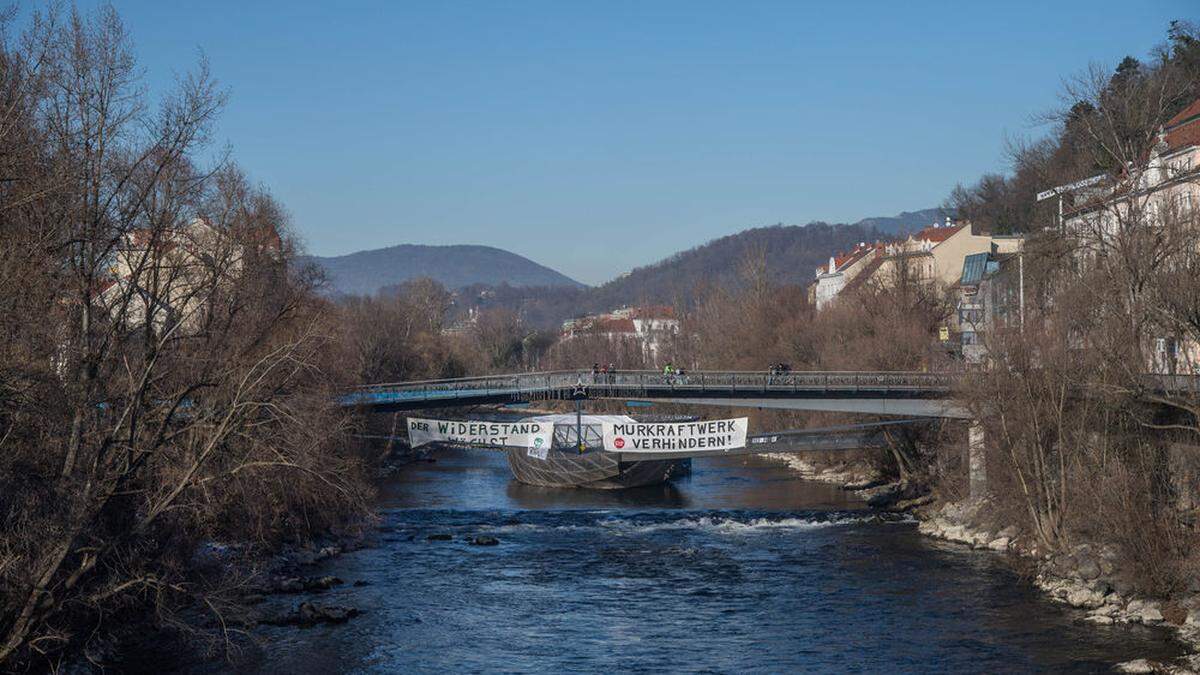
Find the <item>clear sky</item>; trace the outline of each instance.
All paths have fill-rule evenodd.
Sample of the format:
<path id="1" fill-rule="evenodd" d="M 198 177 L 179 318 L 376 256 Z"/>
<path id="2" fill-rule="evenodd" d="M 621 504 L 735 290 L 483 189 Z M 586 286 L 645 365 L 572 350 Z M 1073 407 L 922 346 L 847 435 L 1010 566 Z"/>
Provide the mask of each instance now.
<path id="1" fill-rule="evenodd" d="M 1030 117 L 1055 105 L 1062 78 L 1095 62 L 1114 65 L 1127 52 L 1140 57 L 1164 38 L 1170 18 L 1200 18 L 1195 0 L 1016 2 L 595 1 L 259 2 L 116 1 L 154 89 L 193 64 L 202 48 L 232 99 L 217 131 L 247 170 L 286 204 L 311 253 L 332 255 L 402 243 L 478 243 L 507 248 L 590 284 L 738 229 L 779 222 L 844 221 L 939 205 L 954 185 L 1003 167 L 1003 136 L 1036 132 Z"/>

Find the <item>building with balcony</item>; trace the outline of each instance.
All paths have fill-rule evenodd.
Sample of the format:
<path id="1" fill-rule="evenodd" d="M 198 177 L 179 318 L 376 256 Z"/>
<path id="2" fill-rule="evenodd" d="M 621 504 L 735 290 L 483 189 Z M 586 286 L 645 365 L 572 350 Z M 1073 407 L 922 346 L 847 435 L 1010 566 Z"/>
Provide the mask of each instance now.
<path id="1" fill-rule="evenodd" d="M 967 256 L 994 251 L 1001 253 L 1015 251 L 1017 244 L 1007 238 L 974 233 L 971 222 L 957 222 L 947 217 L 945 222 L 931 225 L 901 241 L 885 244 L 882 256 L 882 264 L 875 274 L 879 282 L 888 285 L 893 285 L 905 279 L 922 284 L 938 284 L 948 288 L 958 283 L 961 277 L 964 261 Z"/>

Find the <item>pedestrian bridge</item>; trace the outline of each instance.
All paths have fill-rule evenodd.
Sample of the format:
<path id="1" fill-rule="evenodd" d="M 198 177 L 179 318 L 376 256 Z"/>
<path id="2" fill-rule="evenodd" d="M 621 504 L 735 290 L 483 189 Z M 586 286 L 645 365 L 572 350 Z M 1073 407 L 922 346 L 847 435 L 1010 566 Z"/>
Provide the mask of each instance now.
<path id="1" fill-rule="evenodd" d="M 619 400 L 631 403 L 668 403 L 694 405 L 748 407 L 926 417 L 970 419 L 970 413 L 951 399 L 952 388 L 959 375 L 950 373 L 813 371 L 782 373 L 727 371 L 697 371 L 684 374 L 666 374 L 655 371 L 625 371 L 595 374 L 581 371 L 551 371 L 478 377 L 362 385 L 343 395 L 340 400 L 343 405 L 383 412 L 392 412 L 492 404 L 512 404 L 536 401 L 593 400 Z"/>

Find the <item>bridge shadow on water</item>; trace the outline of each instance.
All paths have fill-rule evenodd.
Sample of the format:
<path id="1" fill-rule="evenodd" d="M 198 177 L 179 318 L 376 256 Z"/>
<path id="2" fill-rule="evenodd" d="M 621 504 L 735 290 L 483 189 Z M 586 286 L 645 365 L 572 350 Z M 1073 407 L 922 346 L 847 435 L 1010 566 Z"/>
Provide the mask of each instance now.
<path id="1" fill-rule="evenodd" d="M 803 509 L 852 510 L 866 508 L 861 500 L 833 485 L 799 480 L 776 460 L 751 457 L 707 458 L 693 460 L 693 472 L 664 484 L 621 490 L 561 489 L 524 485 L 513 480 L 503 453 L 449 449 L 438 452 L 434 463 L 417 463 L 407 467 L 401 476 L 381 486 L 380 505 L 389 508 L 438 508 L 444 506 L 469 509 L 559 510 L 568 509 L 752 509 L 776 511 Z"/>

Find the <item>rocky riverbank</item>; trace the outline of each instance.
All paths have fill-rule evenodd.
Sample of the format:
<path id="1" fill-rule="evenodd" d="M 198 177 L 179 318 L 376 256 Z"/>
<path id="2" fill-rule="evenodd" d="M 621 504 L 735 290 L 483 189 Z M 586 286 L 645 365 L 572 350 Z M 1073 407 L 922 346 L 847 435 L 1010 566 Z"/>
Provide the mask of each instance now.
<path id="1" fill-rule="evenodd" d="M 919 519 L 919 532 L 927 536 L 997 553 L 1014 556 L 1014 560 L 1032 564 L 1035 571 L 1034 584 L 1051 598 L 1081 611 L 1080 620 L 1099 625 L 1139 624 L 1171 630 L 1191 653 L 1175 663 L 1163 663 L 1140 659 L 1116 665 L 1117 670 L 1124 672 L 1200 673 L 1200 579 L 1188 595 L 1167 599 L 1138 597 L 1129 583 L 1123 579 L 1114 547 L 1094 544 L 1081 544 L 1066 552 L 1041 551 L 1035 542 L 1014 526 L 997 529 L 985 527 L 978 516 L 986 511 L 987 503 L 936 503 L 929 491 L 896 482 L 884 482 L 866 462 L 842 462 L 820 465 L 796 455 L 779 454 L 767 456 L 784 463 L 805 479 L 834 484 L 860 495 L 871 507 L 892 511 L 910 511 Z"/>
<path id="2" fill-rule="evenodd" d="M 377 544 L 389 531 L 369 516 L 301 544 L 286 544 L 268 551 L 252 545 L 209 542 L 196 550 L 191 564 L 200 579 L 228 585 L 209 605 L 181 608 L 179 618 L 164 625 L 149 616 L 128 618 L 126 625 L 111 630 L 108 635 L 94 640 L 87 653 L 68 663 L 67 670 L 90 672 L 94 664 L 117 671 L 138 670 L 147 665 L 138 660 L 167 646 L 177 651 L 189 653 L 198 662 L 206 660 L 208 649 L 214 654 L 248 647 L 253 641 L 249 634 L 257 625 L 307 628 L 321 624 L 342 624 L 362 614 L 362 609 L 325 600 L 321 596 L 340 586 L 366 586 L 366 580 L 312 574 L 315 567 L 343 554 Z M 411 449 L 403 440 L 390 442 L 384 449 L 387 455 L 375 469 L 380 480 L 415 462 L 433 462 L 428 448 Z"/>
<path id="3" fill-rule="evenodd" d="M 783 463 L 803 478 L 820 482 L 836 484 L 844 486 L 869 482 L 877 478 L 876 472 L 865 462 L 849 461 L 840 461 L 833 463 L 820 465 L 798 454 L 779 453 L 762 455 L 765 457 Z"/>
<path id="4" fill-rule="evenodd" d="M 837 485 L 863 499 L 869 507 L 892 512 L 908 512 L 932 503 L 934 496 L 923 486 L 901 481 L 891 481 L 884 479 L 865 461 L 838 461 L 834 463 L 820 465 L 795 454 L 778 453 L 763 456 L 783 463 L 804 479 Z"/>
<path id="5" fill-rule="evenodd" d="M 993 530 L 981 525 L 978 515 L 987 508 L 987 501 L 974 504 L 946 503 L 920 514 L 919 531 L 928 536 L 969 546 L 1021 557 L 1033 562 L 1036 567 L 1035 585 L 1055 601 L 1069 605 L 1086 613 L 1081 620 L 1100 625 L 1141 624 L 1172 630 L 1192 653 L 1176 663 L 1159 663 L 1140 659 L 1117 665 L 1121 672 L 1200 673 L 1200 587 L 1183 596 L 1166 599 L 1138 597 L 1121 573 L 1115 549 L 1111 546 L 1081 543 L 1068 551 L 1042 551 L 1036 543 L 1012 526 L 999 530 Z"/>

